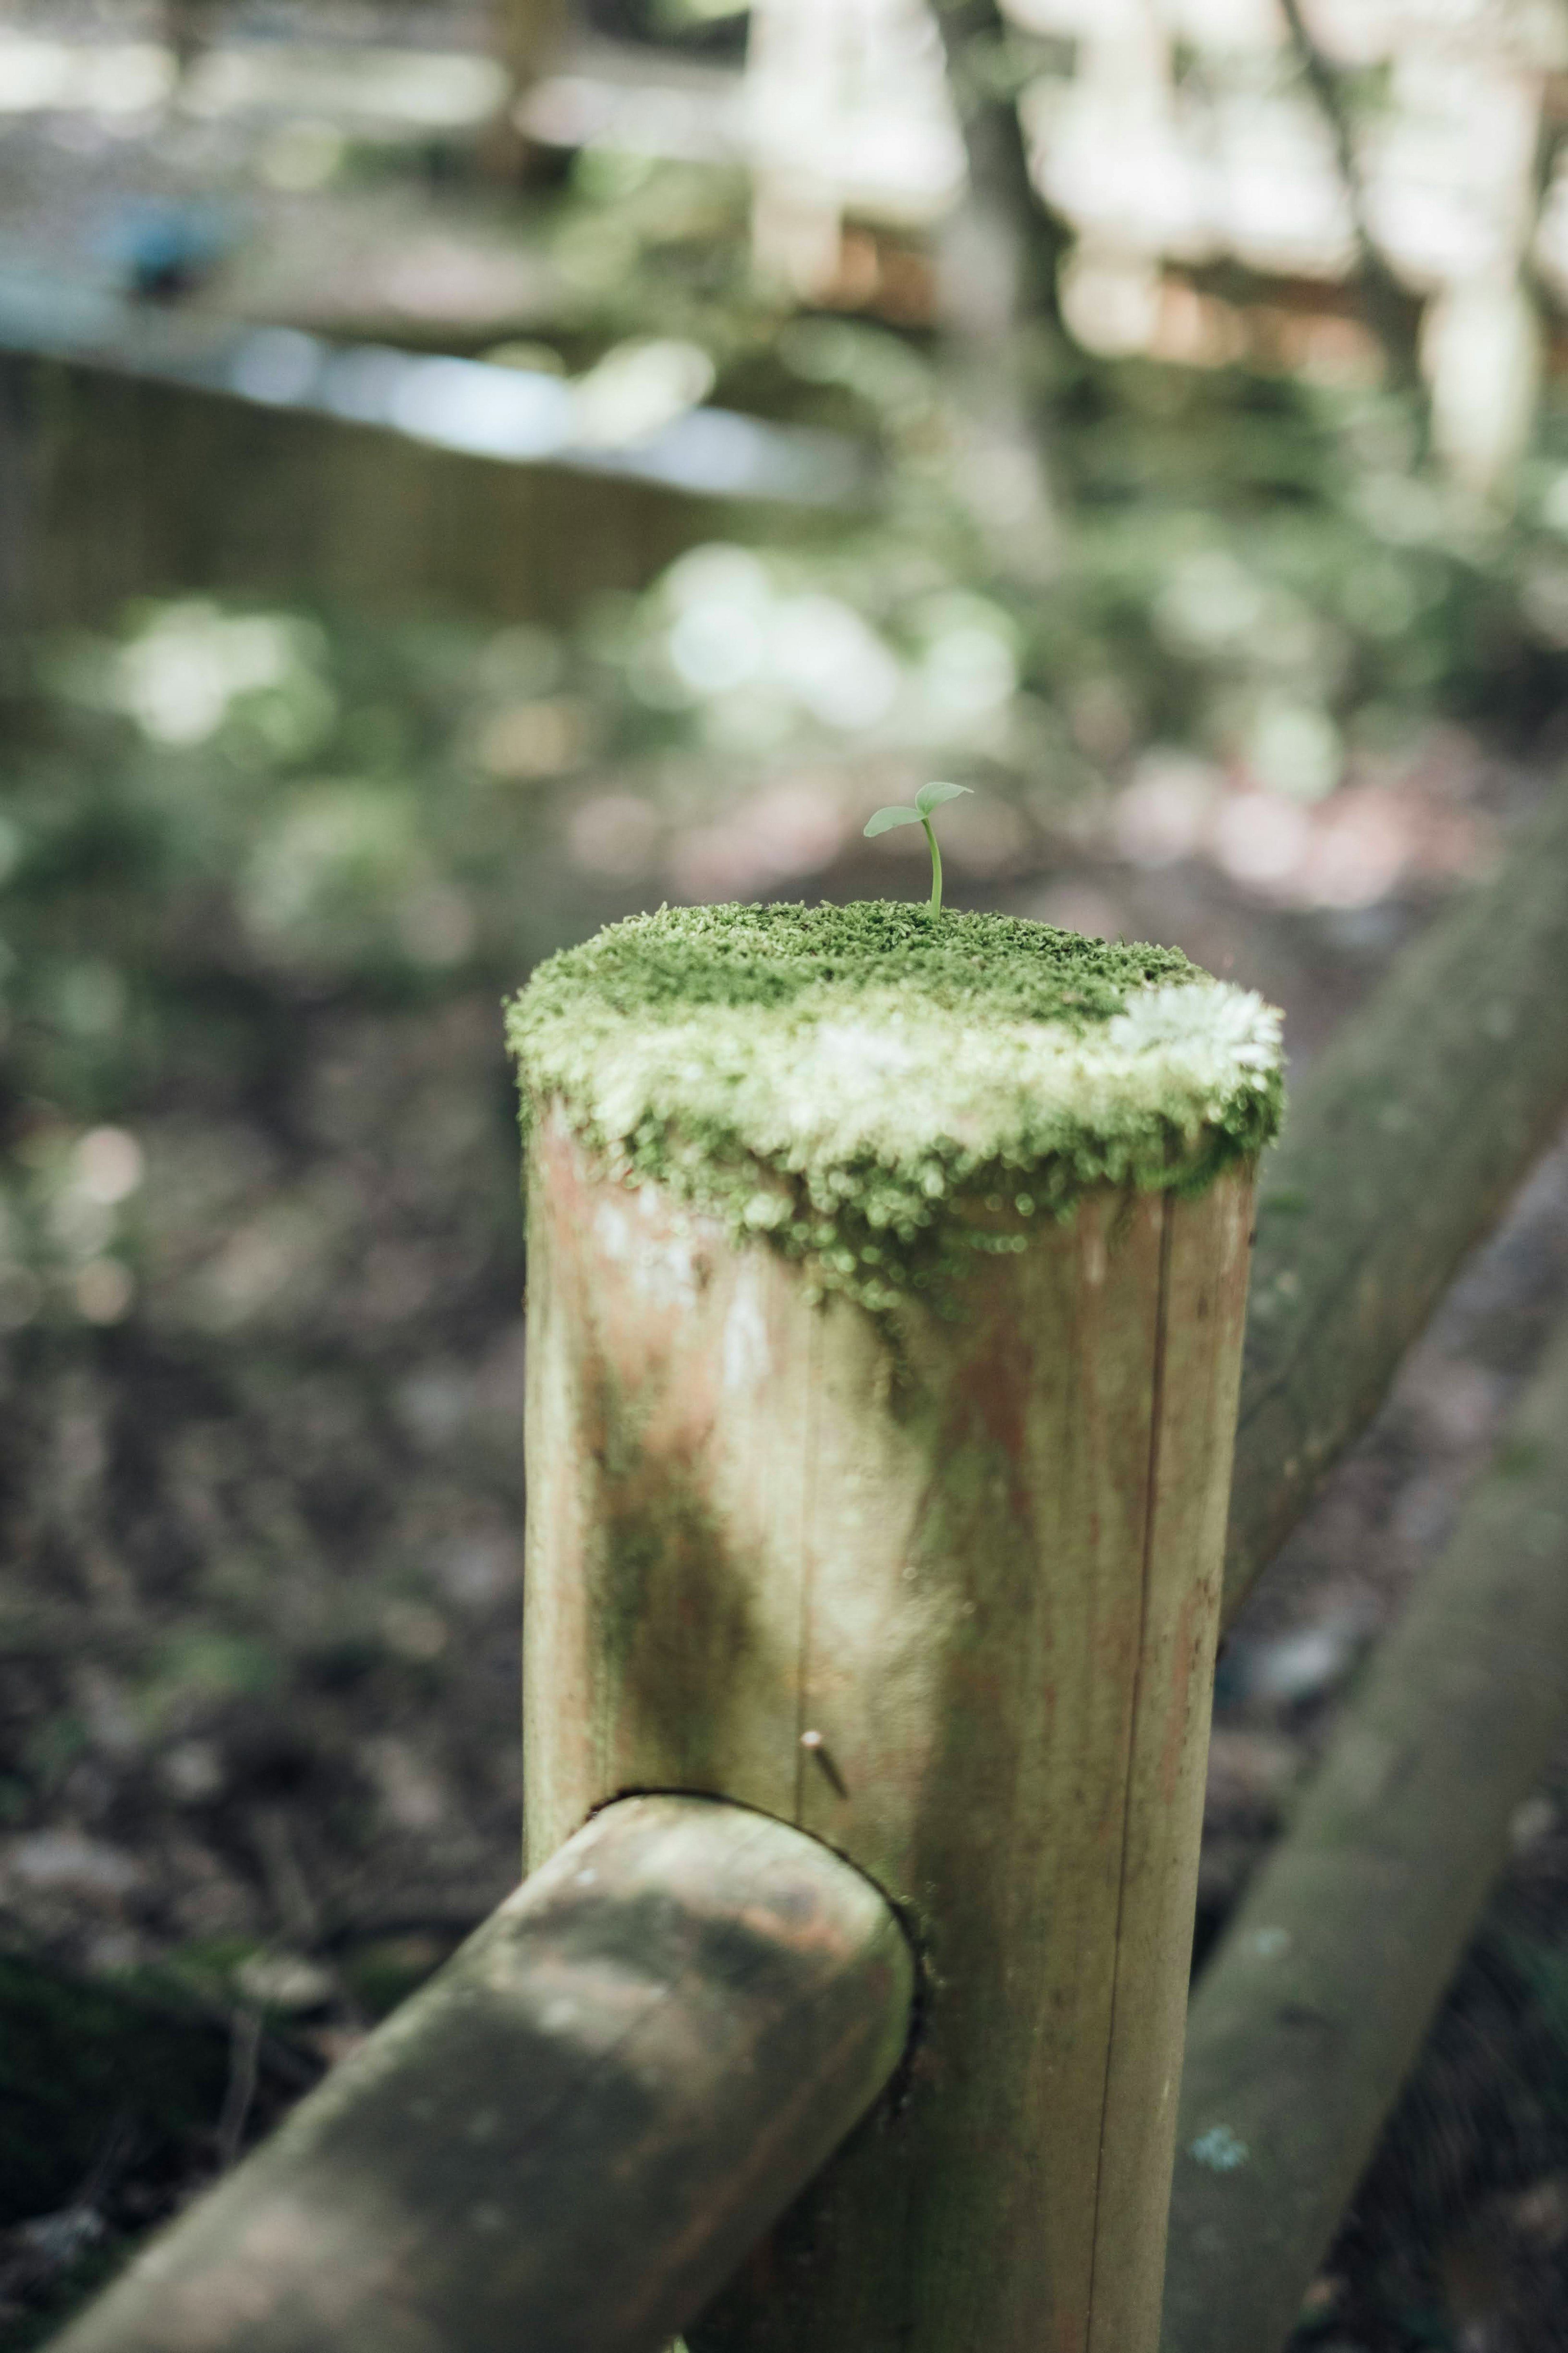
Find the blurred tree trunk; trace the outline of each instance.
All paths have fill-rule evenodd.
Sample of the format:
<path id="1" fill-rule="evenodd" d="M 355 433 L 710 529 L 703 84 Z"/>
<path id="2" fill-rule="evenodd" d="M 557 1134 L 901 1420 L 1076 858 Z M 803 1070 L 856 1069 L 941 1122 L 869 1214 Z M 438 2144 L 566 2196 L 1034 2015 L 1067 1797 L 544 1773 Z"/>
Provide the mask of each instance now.
<path id="1" fill-rule="evenodd" d="M 174 55 L 178 70 L 183 77 L 215 38 L 217 0 L 163 0 L 164 38 Z"/>
<path id="2" fill-rule="evenodd" d="M 567 0 L 492 0 L 492 48 L 507 70 L 510 92 L 503 111 L 487 130 L 481 148 L 485 169 L 494 177 L 512 181 L 529 176 L 537 154 L 515 117 L 521 96 L 551 68 L 563 45 L 568 26 Z"/>
<path id="3" fill-rule="evenodd" d="M 1371 225 L 1356 140 L 1352 100 L 1342 74 L 1318 44 L 1302 11 L 1301 0 L 1280 0 L 1291 47 L 1308 89 L 1331 135 L 1356 246 L 1356 277 L 1366 322 L 1384 348 L 1393 381 L 1401 391 L 1425 400 L 1418 343 L 1423 307 L 1421 300 L 1402 283 L 1384 255 Z"/>
<path id="4" fill-rule="evenodd" d="M 495 48 L 512 77 L 514 88 L 521 90 L 541 76 L 554 58 L 564 37 L 567 20 L 566 0 L 494 0 Z"/>
<path id="5" fill-rule="evenodd" d="M 1031 358 L 1060 327 L 1055 280 L 1064 237 L 1032 187 L 1007 53 L 1005 23 L 993 0 L 939 0 L 935 11 L 947 55 L 950 84 L 963 132 L 970 179 L 965 197 L 944 228 L 939 259 L 940 316 L 945 342 L 945 372 L 961 420 L 960 483 L 999 568 L 1024 586 L 1039 586 L 1054 572 L 1057 534 L 1044 447 L 1044 417 L 1031 381 Z"/>

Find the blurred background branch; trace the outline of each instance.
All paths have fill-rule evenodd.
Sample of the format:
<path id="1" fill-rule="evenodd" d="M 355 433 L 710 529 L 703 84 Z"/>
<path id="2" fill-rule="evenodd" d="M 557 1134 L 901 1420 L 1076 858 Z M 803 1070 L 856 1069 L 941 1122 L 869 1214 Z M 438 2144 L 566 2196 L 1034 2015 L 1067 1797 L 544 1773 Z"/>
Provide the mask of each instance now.
<path id="1" fill-rule="evenodd" d="M 1357 141 L 1354 95 L 1348 78 L 1342 74 L 1314 37 L 1300 0 L 1279 0 L 1302 76 L 1331 132 L 1356 244 L 1356 278 L 1368 322 L 1384 345 L 1393 379 L 1404 391 L 1421 396 L 1424 391 L 1417 351 L 1421 304 L 1393 270 L 1373 231 Z"/>
<path id="2" fill-rule="evenodd" d="M 1060 332 L 1056 280 L 1062 239 L 1058 226 L 1037 200 L 1031 185 L 1017 111 L 1018 77 L 1003 14 L 988 0 L 958 0 L 937 10 L 949 79 L 963 132 L 967 165 L 964 193 L 942 225 L 937 249 L 938 314 L 945 338 L 944 375 L 962 421 L 960 474 L 988 543 L 1005 573 L 1022 586 L 1048 579 L 1061 554 L 1048 475 L 1043 357 Z"/>

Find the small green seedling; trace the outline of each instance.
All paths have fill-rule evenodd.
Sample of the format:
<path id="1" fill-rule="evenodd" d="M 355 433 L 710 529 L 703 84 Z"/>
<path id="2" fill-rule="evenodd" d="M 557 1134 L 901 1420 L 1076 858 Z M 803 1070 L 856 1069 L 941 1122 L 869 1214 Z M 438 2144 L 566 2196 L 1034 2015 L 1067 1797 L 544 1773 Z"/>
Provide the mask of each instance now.
<path id="1" fill-rule="evenodd" d="M 866 838 L 873 838 L 898 826 L 919 822 L 924 828 L 931 858 L 932 874 L 931 911 L 934 916 L 942 912 L 942 871 L 940 851 L 931 819 L 931 810 L 954 798 L 970 793 L 973 789 L 948 782 L 931 782 L 917 793 L 913 806 L 895 805 L 878 810 L 863 828 Z"/>

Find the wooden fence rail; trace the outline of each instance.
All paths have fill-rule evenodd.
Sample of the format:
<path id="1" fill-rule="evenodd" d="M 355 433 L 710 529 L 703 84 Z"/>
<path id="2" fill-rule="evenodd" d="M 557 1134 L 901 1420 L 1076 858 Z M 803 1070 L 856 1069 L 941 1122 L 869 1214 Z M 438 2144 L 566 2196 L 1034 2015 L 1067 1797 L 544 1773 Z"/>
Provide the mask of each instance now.
<path id="1" fill-rule="evenodd" d="M 1520 1412 L 1513 1441 L 1474 1500 L 1450 1548 L 1385 1644 L 1300 1810 L 1221 1939 L 1189 2009 L 1161 2353 L 1271 2353 L 1286 2335 L 1504 1860 L 1511 1810 L 1544 1766 L 1568 1707 L 1568 1629 L 1560 1598 L 1568 1555 L 1568 1372 L 1562 1341 Z M 1489 1229 L 1568 1110 L 1568 793 L 1559 787 L 1519 835 L 1497 876 L 1430 928 L 1328 1050 L 1300 1094 L 1261 1186 L 1227 1548 L 1225 1618 L 1229 1623 L 1332 1464 L 1361 1436 L 1466 1253 Z"/>
<path id="2" fill-rule="evenodd" d="M 1473 1494 L 1449 1546 L 1380 1649 L 1364 1685 L 1352 1698 L 1288 1834 L 1261 1866 L 1197 1989 L 1188 2018 L 1161 2353 L 1274 2353 L 1283 2342 L 1462 1953 L 1505 1853 L 1515 1810 L 1545 1769 L 1568 1715 L 1568 1323 L 1511 1421 L 1496 1466 Z"/>
<path id="3" fill-rule="evenodd" d="M 276 2136 L 159 2240 L 59 2341 L 60 2353 L 661 2353 L 887 2084 L 908 2039 L 914 1968 L 903 1930 L 869 1882 L 807 1835 L 747 1810 L 697 1798 L 626 1799 L 597 1815 L 482 1926 L 443 1972 L 295 2110 Z"/>
<path id="4" fill-rule="evenodd" d="M 1568 793 L 1560 788 L 1521 830 L 1496 878 L 1465 897 L 1402 956 L 1373 997 L 1334 1040 L 1293 1102 L 1280 1145 L 1265 1163 L 1252 1279 L 1227 1548 L 1224 1617 L 1229 1623 L 1338 1457 L 1362 1435 L 1467 1252 L 1489 1230 L 1568 1109 Z"/>

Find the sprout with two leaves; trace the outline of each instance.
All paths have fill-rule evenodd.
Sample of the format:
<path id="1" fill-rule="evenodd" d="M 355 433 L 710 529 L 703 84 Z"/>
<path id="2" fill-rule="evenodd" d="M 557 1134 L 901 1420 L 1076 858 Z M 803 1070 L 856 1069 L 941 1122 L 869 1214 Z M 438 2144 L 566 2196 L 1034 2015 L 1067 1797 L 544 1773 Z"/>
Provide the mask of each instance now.
<path id="1" fill-rule="evenodd" d="M 931 782 L 924 786 L 916 795 L 913 806 L 895 805 L 879 809 L 864 827 L 864 835 L 870 839 L 896 827 L 915 822 L 923 826 L 931 854 L 932 871 L 931 911 L 933 915 L 940 914 L 942 906 L 942 873 L 940 851 L 931 819 L 931 812 L 948 801 L 970 793 L 973 789 L 949 782 Z"/>

